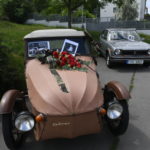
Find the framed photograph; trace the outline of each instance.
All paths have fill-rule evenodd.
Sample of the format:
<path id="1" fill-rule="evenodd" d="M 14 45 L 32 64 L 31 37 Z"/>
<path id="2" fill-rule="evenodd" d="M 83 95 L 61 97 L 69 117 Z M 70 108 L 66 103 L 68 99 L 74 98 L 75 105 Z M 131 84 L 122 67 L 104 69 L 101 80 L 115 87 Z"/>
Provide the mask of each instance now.
<path id="1" fill-rule="evenodd" d="M 66 51 L 70 53 L 71 53 L 74 57 L 76 53 L 79 45 L 79 43 L 66 39 L 65 40 L 62 47 L 61 52 L 64 51 Z"/>
<path id="2" fill-rule="evenodd" d="M 30 57 L 34 57 L 37 53 L 40 54 L 44 54 L 44 53 L 46 49 L 50 49 L 50 45 L 49 41 L 32 41 L 34 42 L 29 42 L 28 45 L 28 56 Z"/>

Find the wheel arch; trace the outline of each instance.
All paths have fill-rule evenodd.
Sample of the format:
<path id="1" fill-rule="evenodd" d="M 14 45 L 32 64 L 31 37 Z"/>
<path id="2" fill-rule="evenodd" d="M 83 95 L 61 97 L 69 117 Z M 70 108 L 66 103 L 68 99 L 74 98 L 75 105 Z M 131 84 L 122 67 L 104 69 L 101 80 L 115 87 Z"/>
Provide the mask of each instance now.
<path id="1" fill-rule="evenodd" d="M 18 90 L 12 89 L 13 90 L 8 90 L 7 93 L 6 91 L 2 97 L 0 104 L 0 114 L 6 114 L 12 112 L 12 111 L 16 98 L 20 98 L 23 97 L 23 93 Z"/>
<path id="2" fill-rule="evenodd" d="M 107 92 L 110 91 L 114 92 L 116 96 L 117 99 L 120 100 L 127 100 L 131 98 L 131 96 L 129 92 L 125 86 L 121 83 L 117 81 L 111 81 L 107 83 L 104 89 L 104 95 L 105 99 L 107 96 Z"/>

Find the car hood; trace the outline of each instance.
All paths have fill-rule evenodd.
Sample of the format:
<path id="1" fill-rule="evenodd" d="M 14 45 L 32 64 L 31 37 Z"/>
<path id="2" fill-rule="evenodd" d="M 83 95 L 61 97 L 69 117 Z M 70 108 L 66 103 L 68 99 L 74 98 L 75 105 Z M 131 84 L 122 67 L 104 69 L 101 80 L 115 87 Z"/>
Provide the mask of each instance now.
<path id="1" fill-rule="evenodd" d="M 100 88 L 100 84 L 97 77 L 95 72 L 90 69 L 89 68 L 88 72 L 77 71 L 61 70 L 57 70 L 57 72 L 61 78 L 63 83 L 65 86 L 68 92 L 65 92 L 61 90 L 59 86 L 56 78 L 51 72 L 49 68 L 48 64 L 42 64 L 36 59 L 29 61 L 26 66 L 26 78 L 29 97 L 30 100 L 34 108 L 39 112 L 52 115 L 69 115 L 82 113 L 95 110 L 96 108 L 100 107 L 103 103 L 103 95 Z M 90 66 L 94 69 L 95 69 L 95 65 L 93 64 Z M 88 56 L 87 60 L 91 60 L 90 56 L 89 58 Z"/>
<path id="2" fill-rule="evenodd" d="M 131 50 L 143 50 L 146 49 L 144 50 L 150 49 L 150 44 L 140 41 L 113 41 L 111 42 L 110 42 L 113 48 L 116 49 Z"/>

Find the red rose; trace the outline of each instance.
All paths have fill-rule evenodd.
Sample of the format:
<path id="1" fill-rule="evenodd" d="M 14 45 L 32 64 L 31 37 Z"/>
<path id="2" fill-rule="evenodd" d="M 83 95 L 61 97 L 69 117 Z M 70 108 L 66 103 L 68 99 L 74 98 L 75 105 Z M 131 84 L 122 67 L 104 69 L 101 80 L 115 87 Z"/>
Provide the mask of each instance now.
<path id="1" fill-rule="evenodd" d="M 54 51 L 53 54 L 54 57 L 57 58 L 59 57 L 59 53 L 56 51 Z"/>
<path id="2" fill-rule="evenodd" d="M 77 65 L 78 68 L 81 68 L 81 64 L 79 62 Z"/>
<path id="3" fill-rule="evenodd" d="M 59 66 L 60 62 L 58 59 L 56 62 Z"/>
<path id="4" fill-rule="evenodd" d="M 74 67 L 75 66 L 75 62 L 70 62 L 69 65 L 70 63 L 70 67 Z"/>
<path id="5" fill-rule="evenodd" d="M 64 51 L 60 54 L 65 55 L 69 53 L 65 51 Z"/>
<path id="6" fill-rule="evenodd" d="M 67 61 L 66 57 L 61 57 L 61 59 L 64 63 L 65 62 Z"/>
<path id="7" fill-rule="evenodd" d="M 65 62 L 63 61 L 59 64 L 62 66 L 66 65 L 65 64 Z"/>
<path id="8" fill-rule="evenodd" d="M 74 59 L 74 57 L 70 54 L 68 54 L 68 58 L 70 59 Z"/>

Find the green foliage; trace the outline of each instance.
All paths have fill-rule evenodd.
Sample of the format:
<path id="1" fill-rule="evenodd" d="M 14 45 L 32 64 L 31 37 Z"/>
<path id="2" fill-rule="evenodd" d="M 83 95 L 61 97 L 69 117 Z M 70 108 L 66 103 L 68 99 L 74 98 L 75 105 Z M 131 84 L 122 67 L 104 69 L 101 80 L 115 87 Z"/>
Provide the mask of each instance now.
<path id="1" fill-rule="evenodd" d="M 16 24 L 5 21 L 0 21 L 0 66 L 0 97 L 6 90 L 14 88 L 22 90 L 26 89 L 25 88 L 24 63 L 24 44 L 23 37 L 34 30 L 43 29 L 48 29 L 53 27 L 48 27 L 40 25 L 24 25 Z"/>
<path id="2" fill-rule="evenodd" d="M 49 0 L 33 0 L 34 7 L 37 12 L 39 12 L 39 13 L 48 8 L 49 2 Z"/>
<path id="3" fill-rule="evenodd" d="M 0 1 L 0 4 L 2 8 L 3 14 L 3 16 L 7 17 L 10 21 L 18 23 L 24 23 L 28 17 L 32 12 L 33 8 L 32 5 L 32 1 L 28 0 L 2 0 L 4 1 Z"/>
<path id="4" fill-rule="evenodd" d="M 138 17 L 137 6 L 135 4 L 137 3 L 132 4 L 128 2 L 130 2 L 130 0 L 126 0 L 122 6 L 121 7 L 121 13 L 120 11 L 121 15 L 121 18 L 119 19 L 127 21 L 128 20 L 134 20 Z"/>
<path id="5" fill-rule="evenodd" d="M 99 41 L 100 36 L 100 32 L 93 31 L 89 31 L 89 32 L 93 38 L 94 40 Z"/>
<path id="6" fill-rule="evenodd" d="M 150 43 L 150 35 L 140 34 L 141 37 L 145 39 L 143 40 L 148 43 Z"/>
<path id="7" fill-rule="evenodd" d="M 83 16 L 85 16 L 88 18 L 95 18 L 96 16 L 91 13 L 87 10 L 84 10 L 82 13 L 82 10 L 77 10 L 74 14 L 74 16 L 79 17 L 81 17 L 83 12 Z"/>
<path id="8" fill-rule="evenodd" d="M 12 53 L 11 49 L 8 48 L 10 47 L 4 46 L 3 47 L 3 42 L 4 41 L 0 40 L 0 50 L 1 48 L 0 55 L 0 86 L 0 96 L 7 90 L 12 88 L 23 89 L 25 84 L 24 85 L 23 70 L 23 66 L 22 62 L 21 57 L 18 56 Z M 16 84 L 16 83 L 20 83 L 21 84 Z"/>

